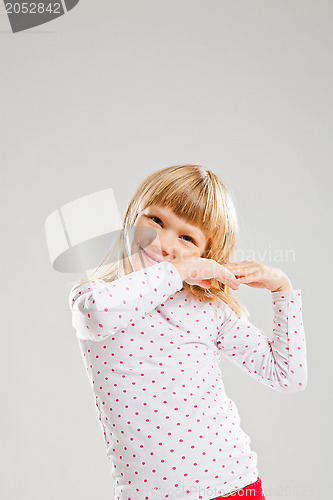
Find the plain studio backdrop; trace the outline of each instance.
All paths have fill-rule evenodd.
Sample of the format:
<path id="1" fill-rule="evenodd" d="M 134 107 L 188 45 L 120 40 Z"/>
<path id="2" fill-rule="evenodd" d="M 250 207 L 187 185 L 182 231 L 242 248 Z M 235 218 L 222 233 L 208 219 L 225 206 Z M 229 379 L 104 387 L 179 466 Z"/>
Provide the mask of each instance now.
<path id="1" fill-rule="evenodd" d="M 122 217 L 136 186 L 152 171 L 180 163 L 200 164 L 212 170 L 232 190 L 240 222 L 239 260 L 256 260 L 282 269 L 289 277 L 295 289 L 302 289 L 303 315 L 307 344 L 309 379 L 305 391 L 287 395 L 257 383 L 221 354 L 220 364 L 227 394 L 238 406 L 243 430 L 251 437 L 251 448 L 258 453 L 258 468 L 267 500 L 314 499 L 329 498 L 332 490 L 332 290 L 332 96 L 333 2 L 320 0 L 148 0 L 83 0 L 69 13 L 39 27 L 12 34 L 3 3 L 0 8 L 1 104 L 1 283 L 2 376 L 1 381 L 1 498 L 30 500 L 111 499 L 113 483 L 101 429 L 96 416 L 94 398 L 81 357 L 68 306 L 69 283 L 83 276 L 56 272 L 50 263 L 43 224 L 48 215 L 65 203 L 106 188 L 113 188 Z M 249 307 L 251 322 L 272 337 L 273 319 L 270 292 L 242 285 L 236 295 Z"/>

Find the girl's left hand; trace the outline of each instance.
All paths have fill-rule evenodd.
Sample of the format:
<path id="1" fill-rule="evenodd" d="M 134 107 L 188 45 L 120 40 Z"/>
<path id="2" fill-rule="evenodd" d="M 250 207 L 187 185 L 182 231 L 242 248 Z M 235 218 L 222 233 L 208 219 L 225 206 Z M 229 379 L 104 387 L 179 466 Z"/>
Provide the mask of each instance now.
<path id="1" fill-rule="evenodd" d="M 272 292 L 279 291 L 285 291 L 292 290 L 291 282 L 290 281 L 285 273 L 279 269 L 254 261 L 243 261 L 238 262 L 222 264 L 236 276 L 237 280 L 240 284 L 245 284 L 251 287 L 266 288 Z"/>

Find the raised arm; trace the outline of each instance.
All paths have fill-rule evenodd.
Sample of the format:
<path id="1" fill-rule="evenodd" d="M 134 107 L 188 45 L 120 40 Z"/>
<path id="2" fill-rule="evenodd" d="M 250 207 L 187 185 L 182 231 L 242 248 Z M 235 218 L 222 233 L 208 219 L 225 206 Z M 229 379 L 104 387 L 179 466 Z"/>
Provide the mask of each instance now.
<path id="1" fill-rule="evenodd" d="M 69 303 L 72 314 L 72 324 L 76 331 L 77 337 L 84 340 L 100 341 L 112 334 L 127 327 L 131 322 L 151 311 L 164 300 L 183 287 L 183 281 L 178 271 L 172 263 L 167 261 L 162 261 L 151 266 L 126 275 L 112 282 L 108 283 L 100 279 L 75 286 L 71 289 L 69 296 Z"/>
<path id="2" fill-rule="evenodd" d="M 274 316 L 274 323 L 272 340 L 246 319 L 239 319 L 231 308 L 222 304 L 219 316 L 219 330 L 217 338 L 217 346 L 220 351 L 238 365 L 244 371 L 258 381 L 277 391 L 290 393 L 299 392 L 306 387 L 308 378 L 307 369 L 306 342 L 302 319 L 302 313 L 301 290 L 291 290 L 283 292 L 270 292 Z"/>

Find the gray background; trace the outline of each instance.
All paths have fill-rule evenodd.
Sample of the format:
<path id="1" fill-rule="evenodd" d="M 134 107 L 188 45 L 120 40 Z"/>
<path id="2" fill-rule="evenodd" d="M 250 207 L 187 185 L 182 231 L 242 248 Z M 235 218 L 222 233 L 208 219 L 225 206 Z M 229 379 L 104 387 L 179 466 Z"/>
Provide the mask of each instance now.
<path id="1" fill-rule="evenodd" d="M 68 306 L 69 283 L 80 276 L 56 273 L 50 265 L 44 230 L 45 217 L 64 203 L 111 186 L 114 190 L 122 216 L 135 187 L 151 172 L 173 164 L 196 163 L 213 170 L 234 193 L 241 234 L 239 260 L 251 259 L 284 269 L 296 290 L 301 288 L 308 357 L 309 380 L 305 391 L 291 395 L 270 390 L 241 372 L 227 357 L 220 360 L 227 395 L 237 403 L 243 429 L 251 438 L 251 446 L 258 454 L 258 467 L 267 500 L 331 498 L 332 442 L 332 399 L 331 395 L 332 337 L 332 93 L 333 1 L 131 0 L 81 1 L 70 13 L 35 29 L 13 35 L 2 3 L 0 9 L 1 103 L 1 231 L 2 325 L 1 430 L 1 484 L 6 499 L 112 499 L 112 480 L 103 438 L 95 412 L 94 399 L 83 365 Z M 273 316 L 269 291 L 241 286 L 237 294 L 251 312 L 250 321 L 271 337 Z M 284 255 L 279 262 L 273 257 L 276 250 Z M 296 258 L 286 257 L 291 248 Z"/>

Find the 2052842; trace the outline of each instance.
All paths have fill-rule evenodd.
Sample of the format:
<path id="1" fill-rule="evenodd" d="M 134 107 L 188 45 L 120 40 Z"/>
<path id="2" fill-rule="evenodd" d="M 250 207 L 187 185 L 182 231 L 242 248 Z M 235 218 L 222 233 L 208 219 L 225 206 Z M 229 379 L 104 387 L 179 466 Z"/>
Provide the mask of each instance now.
<path id="1" fill-rule="evenodd" d="M 61 7 L 61 3 L 57 2 L 51 2 L 47 4 L 42 3 L 28 2 L 24 2 L 20 3 L 16 2 L 8 2 L 5 4 L 6 12 L 9 14 L 31 14 L 40 13 L 38 14 L 45 13 L 62 14 Z"/>

